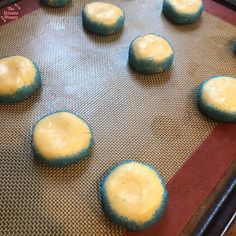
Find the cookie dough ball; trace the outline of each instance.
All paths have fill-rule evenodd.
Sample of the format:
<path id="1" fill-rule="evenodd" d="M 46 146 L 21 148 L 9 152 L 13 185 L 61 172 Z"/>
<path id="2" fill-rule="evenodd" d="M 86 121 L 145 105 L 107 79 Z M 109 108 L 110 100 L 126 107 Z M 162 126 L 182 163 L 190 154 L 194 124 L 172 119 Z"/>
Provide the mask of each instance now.
<path id="1" fill-rule="evenodd" d="M 203 10 L 203 5 L 202 0 L 164 0 L 163 5 L 163 12 L 167 18 L 174 22 L 174 23 L 181 24 L 188 24 L 197 21 L 202 14 Z"/>
<path id="2" fill-rule="evenodd" d="M 153 34 L 146 34 L 148 35 L 141 36 L 132 41 L 132 42 L 129 49 L 129 62 L 132 67 L 137 70 L 144 73 L 156 73 L 161 72 L 168 69 L 171 65 L 173 61 L 174 55 L 173 50 L 169 43 L 163 38 L 157 35 Z"/>
<path id="3" fill-rule="evenodd" d="M 46 116 L 39 120 L 36 124 L 33 129 L 32 136 L 32 147 L 35 154 L 39 159 L 43 161 L 47 164 L 51 166 L 61 167 L 66 165 L 75 163 L 85 158 L 89 153 L 92 147 L 93 143 L 93 138 L 91 130 L 87 124 L 80 118 L 74 114 L 64 111 L 60 111 Z"/>
<path id="4" fill-rule="evenodd" d="M 215 76 L 201 83 L 198 88 L 198 106 L 201 111 L 207 116 L 212 119 L 217 121 L 230 122 L 236 122 L 236 79 L 228 76 Z"/>
<path id="5" fill-rule="evenodd" d="M 42 3 L 49 6 L 59 8 L 59 7 L 63 7 L 67 4 L 69 0 L 41 0 Z"/>
<path id="6" fill-rule="evenodd" d="M 149 227 L 156 223 L 160 218 L 167 204 L 167 200 L 168 196 L 166 186 L 163 179 L 157 170 L 149 164 L 136 162 L 137 161 L 125 161 L 116 166 L 105 176 L 101 182 L 100 190 L 102 203 L 105 212 L 113 222 L 126 228 L 132 230 L 141 230 Z"/>
<path id="7" fill-rule="evenodd" d="M 96 34 L 103 35 L 107 35 L 115 33 L 119 31 L 120 31 L 123 26 L 125 17 L 124 14 L 123 10 L 119 7 L 115 5 L 109 3 L 101 2 L 93 2 L 85 5 L 83 9 L 82 14 L 83 24 L 87 29 Z"/>
<path id="8" fill-rule="evenodd" d="M 32 95 L 41 85 L 41 78 L 40 73 L 36 65 L 29 59 L 25 57 L 19 56 L 11 56 L 13 57 L 4 58 L 0 60 L 0 103 L 13 103 L 21 101 L 26 99 Z"/>

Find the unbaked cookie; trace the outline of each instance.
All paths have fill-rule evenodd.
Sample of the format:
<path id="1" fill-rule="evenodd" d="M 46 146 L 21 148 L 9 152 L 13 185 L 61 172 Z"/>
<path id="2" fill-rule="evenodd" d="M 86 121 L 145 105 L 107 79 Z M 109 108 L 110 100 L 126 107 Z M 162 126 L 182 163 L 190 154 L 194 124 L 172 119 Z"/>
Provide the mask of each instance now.
<path id="1" fill-rule="evenodd" d="M 69 0 L 41 0 L 42 3 L 49 6 L 59 8 L 59 7 L 63 7 L 67 4 Z"/>
<path id="2" fill-rule="evenodd" d="M 11 57 L 4 58 L 0 60 L 0 103 L 13 103 L 21 101 L 26 99 L 32 95 L 41 85 L 41 78 L 39 70 L 37 66 L 29 59 L 25 57 L 21 56 L 13 56 Z"/>
<path id="3" fill-rule="evenodd" d="M 153 34 L 146 34 L 148 35 L 141 36 L 132 41 L 132 42 L 129 49 L 129 62 L 132 67 L 141 72 L 146 73 L 156 73 L 161 72 L 168 69 L 171 65 L 173 61 L 174 55 L 173 49 L 170 45 L 165 39 L 160 36 Z"/>
<path id="4" fill-rule="evenodd" d="M 100 189 L 102 204 L 105 212 L 113 222 L 126 228 L 132 230 L 141 230 L 149 227 L 156 223 L 160 218 L 167 204 L 168 193 L 163 179 L 157 170 L 149 164 L 136 162 L 137 161 L 125 161 L 116 166 L 105 176 L 101 182 Z"/>
<path id="5" fill-rule="evenodd" d="M 93 145 L 93 137 L 92 132 L 88 125 L 80 118 L 76 115 L 66 111 L 59 111 L 44 117 L 37 122 L 33 129 L 32 136 L 32 147 L 35 154 L 39 159 L 52 166 L 63 166 L 75 163 L 85 158 L 89 153 Z"/>
<path id="6" fill-rule="evenodd" d="M 117 32 L 120 31 L 123 26 L 125 17 L 124 14 L 123 10 L 119 7 L 115 5 L 109 3 L 101 2 L 93 2 L 85 5 L 82 12 L 83 25 L 89 30 L 95 34 L 106 35 L 112 34 Z"/>
<path id="7" fill-rule="evenodd" d="M 218 76 L 212 77 L 205 81 L 200 84 L 198 88 L 198 97 L 197 101 L 200 109 L 205 115 L 214 120 L 226 122 L 236 122 L 236 79 L 228 76 Z"/>
<path id="8" fill-rule="evenodd" d="M 202 0 L 164 0 L 163 5 L 163 12 L 167 18 L 174 22 L 174 23 L 181 24 L 187 24 L 192 23 L 198 20 L 202 14 L 203 10 L 203 5 Z"/>

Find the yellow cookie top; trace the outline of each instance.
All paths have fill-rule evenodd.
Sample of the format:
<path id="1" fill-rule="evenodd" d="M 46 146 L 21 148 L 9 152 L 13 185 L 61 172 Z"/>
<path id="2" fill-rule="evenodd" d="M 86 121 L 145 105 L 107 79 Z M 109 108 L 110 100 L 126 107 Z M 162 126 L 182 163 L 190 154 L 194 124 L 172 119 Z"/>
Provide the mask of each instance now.
<path id="1" fill-rule="evenodd" d="M 163 200 L 164 188 L 160 179 L 157 173 L 151 168 L 141 163 L 135 162 L 128 162 L 116 168 L 107 178 L 105 182 L 105 186 L 108 198 L 112 209 L 120 215 L 138 223 L 142 223 L 146 222 L 152 218 L 158 208 L 160 207 Z"/>
<path id="2" fill-rule="evenodd" d="M 192 14 L 198 12 L 198 11 L 200 8 L 202 4 L 202 0 L 172 0 L 170 1 L 171 3 L 179 13 L 187 13 Z"/>
<path id="3" fill-rule="evenodd" d="M 36 70 L 34 65 L 32 61 L 29 59 L 25 57 L 19 56 L 11 56 L 13 57 L 4 58 L 0 60 L 0 95 L 6 95 L 14 93 L 19 89 L 20 89 L 25 86 L 32 84 L 35 78 L 36 74 Z"/>
<path id="4" fill-rule="evenodd" d="M 214 106 L 214 107 L 218 108 L 227 112 L 236 112 L 236 79 L 235 79 L 231 77 L 221 76 L 223 77 L 218 77 L 211 79 L 204 84 L 202 91 L 202 98 L 209 104 Z"/>
<path id="5" fill-rule="evenodd" d="M 139 37 L 133 41 L 133 49 L 137 58 L 137 59 L 141 59 L 148 58 L 153 59 L 157 61 L 162 61 L 166 59 L 172 54 L 173 54 L 173 51 L 170 45 L 166 40 L 159 36 L 152 34 L 148 34 L 143 36 Z"/>
<path id="6" fill-rule="evenodd" d="M 45 158 L 51 160 L 56 159 L 60 157 L 70 157 L 74 155 L 79 153 L 85 149 L 89 147 L 92 135 L 90 130 L 87 124 L 81 119 L 75 115 L 71 113 L 67 112 L 58 112 L 45 117 L 40 120 L 36 125 L 33 132 L 33 142 L 37 151 Z"/>
<path id="7" fill-rule="evenodd" d="M 85 9 L 86 14 L 88 18 L 97 23 L 99 23 L 107 25 L 111 25 L 116 23 L 119 18 L 123 15 L 123 13 L 122 9 L 113 4 L 102 2 L 91 2 L 93 3 L 86 4 Z"/>

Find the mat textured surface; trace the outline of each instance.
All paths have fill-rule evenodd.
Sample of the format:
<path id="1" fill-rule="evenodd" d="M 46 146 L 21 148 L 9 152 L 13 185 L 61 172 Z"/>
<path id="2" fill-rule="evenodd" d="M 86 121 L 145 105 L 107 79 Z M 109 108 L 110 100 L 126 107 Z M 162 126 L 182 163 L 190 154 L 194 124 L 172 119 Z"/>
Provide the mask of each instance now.
<path id="1" fill-rule="evenodd" d="M 105 37 L 95 36 L 82 28 L 81 11 L 85 1 L 71 1 L 69 5 L 62 9 L 41 8 L 15 21 L 0 27 L 0 58 L 13 55 L 22 55 L 30 58 L 39 65 L 44 80 L 41 90 L 28 100 L 16 105 L 0 105 L 1 114 L 0 119 L 0 235 L 49 235 L 51 231 L 56 235 L 122 235 L 125 230 L 110 223 L 102 211 L 97 190 L 102 176 L 107 169 L 121 161 L 128 159 L 147 162 L 157 168 L 167 181 L 171 178 L 214 128 L 217 124 L 205 118 L 197 109 L 194 100 L 194 90 L 199 83 L 209 77 L 218 74 L 236 75 L 236 61 L 227 44 L 236 34 L 236 28 L 209 14 L 204 12 L 200 21 L 188 26 L 177 26 L 170 23 L 161 13 L 161 1 L 111 1 L 125 9 L 126 20 L 124 29 L 121 33 Z M 90 157 L 79 164 L 61 169 L 48 168 L 34 159 L 30 146 L 30 132 L 33 125 L 43 115 L 62 109 L 66 109 L 78 114 L 90 124 L 93 130 L 96 144 Z M 130 69 L 127 63 L 129 43 L 136 37 L 148 33 L 160 34 L 170 41 L 174 49 L 175 59 L 172 68 L 166 72 L 154 75 L 142 75 Z"/>

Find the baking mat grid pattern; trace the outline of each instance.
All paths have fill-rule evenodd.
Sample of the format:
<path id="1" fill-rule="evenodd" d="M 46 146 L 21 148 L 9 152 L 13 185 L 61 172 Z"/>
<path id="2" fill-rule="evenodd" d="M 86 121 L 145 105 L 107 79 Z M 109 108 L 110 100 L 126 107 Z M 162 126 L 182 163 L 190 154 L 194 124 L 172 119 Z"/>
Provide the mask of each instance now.
<path id="1" fill-rule="evenodd" d="M 102 176 L 107 169 L 121 161 L 128 159 L 148 162 L 158 169 L 167 182 L 213 129 L 216 124 L 202 116 L 195 107 L 194 98 L 194 88 L 203 80 L 215 74 L 225 74 L 236 76 L 236 61 L 227 44 L 236 34 L 236 28 L 206 13 L 198 23 L 187 26 L 177 26 L 170 23 L 161 15 L 161 1 L 120 1 L 111 1 L 125 9 L 126 19 L 124 30 L 120 33 L 106 37 L 92 35 L 83 29 L 81 21 L 81 9 L 86 1 L 73 1 L 64 9 L 54 9 L 42 8 L 11 23 L 0 28 L 0 57 L 15 55 L 27 56 L 38 64 L 44 80 L 42 88 L 28 100 L 16 105 L 0 105 L 0 128 L 0 235 L 122 235 L 123 229 L 109 222 L 102 211 L 97 190 Z M 91 125 L 96 143 L 90 156 L 79 164 L 61 169 L 49 168 L 34 159 L 30 146 L 30 132 L 33 125 L 40 117 L 48 113 L 65 109 L 69 110 L 78 114 Z M 175 54 L 174 64 L 169 71 L 154 75 L 142 75 L 130 69 L 127 63 L 129 43 L 136 37 L 150 32 L 162 35 L 172 43 Z"/>

